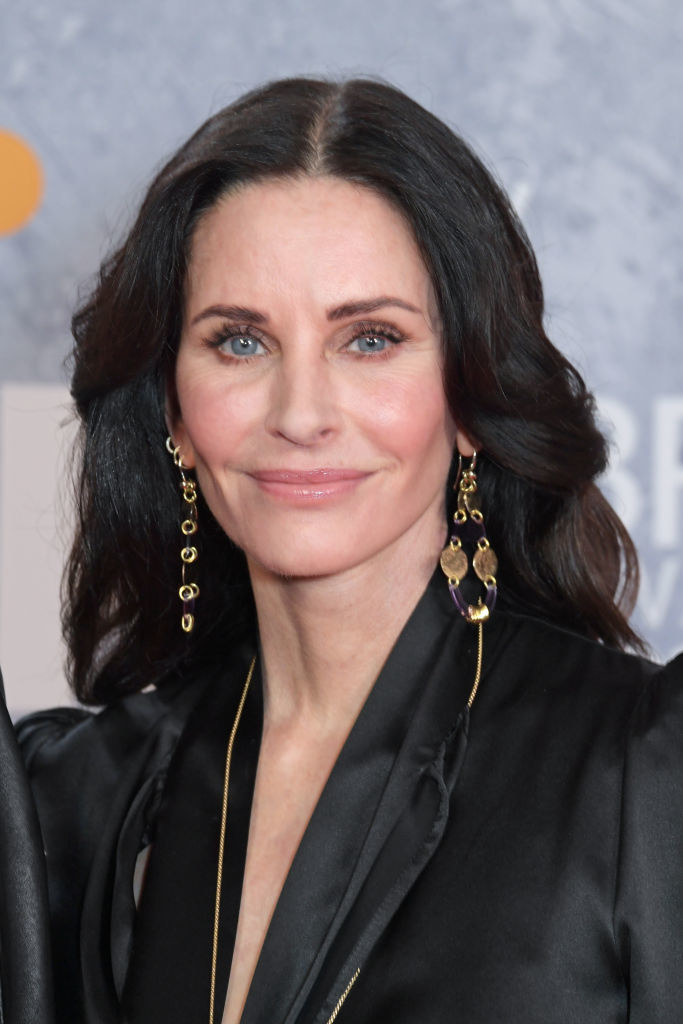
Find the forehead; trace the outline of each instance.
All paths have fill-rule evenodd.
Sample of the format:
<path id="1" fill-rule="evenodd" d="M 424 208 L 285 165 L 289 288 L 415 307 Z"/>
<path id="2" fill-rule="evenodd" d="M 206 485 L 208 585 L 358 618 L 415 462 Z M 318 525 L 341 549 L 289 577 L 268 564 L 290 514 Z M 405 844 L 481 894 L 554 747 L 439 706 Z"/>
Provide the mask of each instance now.
<path id="1" fill-rule="evenodd" d="M 191 244 L 186 295 L 188 305 L 214 298 L 217 290 L 237 291 L 232 300 L 253 301 L 265 292 L 276 295 L 284 289 L 298 289 L 324 304 L 371 293 L 401 294 L 432 308 L 431 283 L 413 233 L 403 214 L 386 199 L 367 187 L 332 177 L 302 177 L 291 179 L 273 179 L 242 187 L 221 198 L 198 224 Z"/>

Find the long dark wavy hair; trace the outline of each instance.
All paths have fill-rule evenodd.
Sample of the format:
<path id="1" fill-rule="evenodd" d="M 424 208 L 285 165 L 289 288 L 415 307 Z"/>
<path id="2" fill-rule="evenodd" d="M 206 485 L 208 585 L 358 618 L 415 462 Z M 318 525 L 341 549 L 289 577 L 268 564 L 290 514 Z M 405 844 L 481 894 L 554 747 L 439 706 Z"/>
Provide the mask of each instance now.
<path id="1" fill-rule="evenodd" d="M 398 90 L 377 81 L 356 79 L 340 83 L 301 78 L 278 81 L 252 92 L 210 118 L 165 165 L 150 186 L 133 227 L 120 248 L 104 262 L 94 288 L 73 317 L 73 397 L 82 422 L 81 459 L 77 482 L 79 523 L 65 577 L 64 631 L 69 645 L 70 679 L 81 701 L 100 704 L 187 671 L 201 661 L 219 658 L 223 647 L 255 622 L 244 556 L 223 533 L 200 498 L 201 544 L 201 601 L 193 634 L 181 632 L 178 595 L 181 504 L 177 470 L 165 449 L 164 399 L 179 344 L 188 250 L 197 223 L 222 195 L 237 185 L 279 176 L 330 175 L 372 188 L 400 210 L 412 228 L 434 286 L 443 325 L 445 391 L 455 422 L 480 444 L 483 454 L 478 464 L 481 502 L 498 556 L 501 592 L 510 604 L 614 646 L 643 648 L 627 620 L 635 600 L 638 578 L 636 553 L 629 535 L 594 482 L 607 465 L 607 443 L 596 425 L 594 401 L 578 372 L 549 341 L 543 326 L 543 292 L 531 245 L 504 192 L 468 146 L 442 122 Z"/>

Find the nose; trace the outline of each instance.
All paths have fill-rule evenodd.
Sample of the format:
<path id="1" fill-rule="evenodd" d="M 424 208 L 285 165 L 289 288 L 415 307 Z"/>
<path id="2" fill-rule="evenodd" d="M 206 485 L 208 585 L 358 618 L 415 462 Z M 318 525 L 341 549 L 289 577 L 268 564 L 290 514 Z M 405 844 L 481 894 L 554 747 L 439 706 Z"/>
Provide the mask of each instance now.
<path id="1" fill-rule="evenodd" d="M 283 357 L 273 378 L 266 424 L 268 430 L 297 445 L 310 446 L 333 435 L 339 427 L 340 412 L 333 375 L 333 369 L 322 355 L 308 353 L 304 358 Z"/>

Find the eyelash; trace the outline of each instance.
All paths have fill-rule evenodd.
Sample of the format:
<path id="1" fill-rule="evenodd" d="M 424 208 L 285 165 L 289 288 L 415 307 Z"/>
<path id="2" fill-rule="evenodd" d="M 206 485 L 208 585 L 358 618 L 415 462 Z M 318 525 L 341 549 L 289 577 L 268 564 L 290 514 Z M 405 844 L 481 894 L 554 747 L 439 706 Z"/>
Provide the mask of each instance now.
<path id="1" fill-rule="evenodd" d="M 245 325 L 230 325 L 226 324 L 216 329 L 206 340 L 206 344 L 211 348 L 218 349 L 223 344 L 233 339 L 241 337 L 250 337 L 264 345 L 264 341 L 259 331 Z M 228 352 L 220 353 L 224 358 L 242 362 L 248 362 L 257 356 L 236 356 Z"/>
<path id="2" fill-rule="evenodd" d="M 360 323 L 353 326 L 353 335 L 348 344 L 363 338 L 377 337 L 385 339 L 390 343 L 388 347 L 377 354 L 357 352 L 352 354 L 364 359 L 371 358 L 376 359 L 389 356 L 393 348 L 405 340 L 405 336 L 393 327 L 387 324 L 367 322 L 369 323 Z"/>
<path id="3" fill-rule="evenodd" d="M 352 335 L 345 347 L 360 339 L 373 337 L 382 338 L 390 342 L 389 346 L 376 354 L 372 353 L 355 352 L 351 354 L 360 359 L 366 359 L 371 358 L 376 360 L 390 355 L 393 348 L 405 340 L 405 336 L 395 328 L 387 324 L 375 322 L 361 322 L 352 326 Z M 246 325 L 225 324 L 212 333 L 206 340 L 208 347 L 217 349 L 230 340 L 241 337 L 250 337 L 264 345 L 264 339 L 259 331 Z M 248 356 L 236 356 L 228 352 L 224 352 L 222 357 L 241 362 L 247 362 L 260 357 L 256 355 Z"/>

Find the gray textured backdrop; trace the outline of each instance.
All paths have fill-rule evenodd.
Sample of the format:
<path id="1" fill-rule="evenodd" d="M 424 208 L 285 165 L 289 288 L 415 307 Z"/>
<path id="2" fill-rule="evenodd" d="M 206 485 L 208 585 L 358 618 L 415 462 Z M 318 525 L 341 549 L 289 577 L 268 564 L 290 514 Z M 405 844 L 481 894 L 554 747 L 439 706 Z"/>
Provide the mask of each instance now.
<path id="1" fill-rule="evenodd" d="M 17 608 L 11 509 L 22 500 L 20 474 L 33 457 L 12 417 L 15 392 L 7 383 L 63 384 L 69 316 L 77 291 L 126 224 L 152 170 L 202 119 L 246 89 L 269 78 L 298 73 L 378 74 L 403 88 L 461 132 L 495 169 L 514 199 L 534 242 L 545 282 L 550 336 L 577 362 L 597 394 L 616 435 L 615 471 L 605 483 L 635 535 L 645 566 L 639 623 L 660 656 L 683 644 L 683 613 L 677 598 L 683 587 L 683 366 L 680 358 L 682 163 L 681 123 L 683 7 L 679 0 L 468 0 L 293 2 L 147 0 L 18 5 L 3 0 L 0 9 L 0 126 L 22 135 L 41 157 L 46 177 L 45 198 L 37 215 L 19 232 L 0 240 L 0 378 L 5 384 L 4 436 L 0 464 L 3 610 L 0 637 L 12 670 L 9 689 L 16 707 L 55 698 L 43 690 L 28 698 L 22 680 L 21 643 L 40 650 L 53 644 L 54 625 L 38 621 L 33 607 Z M 31 513 L 42 516 L 33 496 Z"/>

